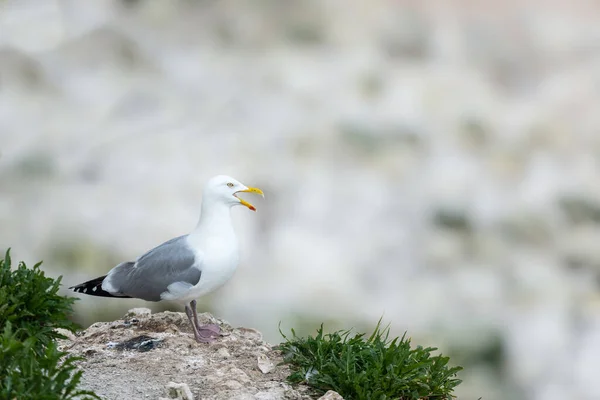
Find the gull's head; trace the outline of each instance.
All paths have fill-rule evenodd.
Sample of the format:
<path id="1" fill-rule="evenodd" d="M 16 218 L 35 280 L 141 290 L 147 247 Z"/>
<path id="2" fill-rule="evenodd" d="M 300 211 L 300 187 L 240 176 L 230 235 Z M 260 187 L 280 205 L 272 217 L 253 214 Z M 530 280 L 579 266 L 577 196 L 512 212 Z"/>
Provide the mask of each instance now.
<path id="1" fill-rule="evenodd" d="M 214 203 L 222 203 L 230 206 L 243 205 L 251 210 L 256 211 L 256 208 L 251 204 L 243 199 L 238 197 L 238 194 L 246 192 L 259 194 L 264 197 L 263 193 L 260 189 L 246 186 L 234 178 L 224 175 L 220 175 L 210 179 L 206 184 L 203 193 L 203 202 Z"/>

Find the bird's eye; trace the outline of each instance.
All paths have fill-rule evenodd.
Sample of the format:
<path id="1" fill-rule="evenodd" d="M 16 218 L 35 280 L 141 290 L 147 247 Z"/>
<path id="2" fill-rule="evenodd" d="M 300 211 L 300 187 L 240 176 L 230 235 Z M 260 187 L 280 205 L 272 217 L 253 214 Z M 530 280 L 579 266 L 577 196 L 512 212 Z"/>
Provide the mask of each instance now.
<path id="1" fill-rule="evenodd" d="M 231 188 L 232 186 L 233 188 L 234 184 L 230 182 L 226 184 L 228 185 L 227 186 Z"/>

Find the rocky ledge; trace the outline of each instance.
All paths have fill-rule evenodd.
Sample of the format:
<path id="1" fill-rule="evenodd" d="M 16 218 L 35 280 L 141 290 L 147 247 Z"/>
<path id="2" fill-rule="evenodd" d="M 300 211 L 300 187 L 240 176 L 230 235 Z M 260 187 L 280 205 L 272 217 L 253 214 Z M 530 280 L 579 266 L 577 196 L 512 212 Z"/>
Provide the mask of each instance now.
<path id="1" fill-rule="evenodd" d="M 78 366 L 84 371 L 81 387 L 94 391 L 103 398 L 109 400 L 137 399 L 254 400 L 288 399 L 301 400 L 313 398 L 306 387 L 294 388 L 285 381 L 289 371 L 287 366 L 279 365 L 282 360 L 281 354 L 270 345 L 262 340 L 262 334 L 254 329 L 244 328 L 232 328 L 229 324 L 206 313 L 198 315 L 202 323 L 215 323 L 220 325 L 224 336 L 212 344 L 199 344 L 194 340 L 189 322 L 184 313 L 166 312 L 152 314 L 148 308 L 131 309 L 122 319 L 111 322 L 98 322 L 76 335 L 68 334 L 68 339 L 60 341 L 61 348 L 73 355 L 83 357 Z M 331 399 L 342 398 L 333 393 L 328 393 L 324 398 Z"/>

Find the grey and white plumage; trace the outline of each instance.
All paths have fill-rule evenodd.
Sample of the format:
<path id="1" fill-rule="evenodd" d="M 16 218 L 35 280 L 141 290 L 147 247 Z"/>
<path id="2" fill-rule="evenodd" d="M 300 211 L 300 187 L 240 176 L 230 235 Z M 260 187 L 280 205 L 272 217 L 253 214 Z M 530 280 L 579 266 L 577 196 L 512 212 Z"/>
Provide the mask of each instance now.
<path id="1" fill-rule="evenodd" d="M 237 240 L 231 221 L 230 208 L 236 205 L 243 205 L 254 211 L 255 207 L 236 195 L 241 192 L 247 192 L 263 194 L 260 189 L 247 187 L 231 177 L 221 175 L 213 178 L 205 186 L 200 218 L 196 228 L 190 233 L 170 240 L 152 249 L 133 261 L 123 262 L 112 269 L 105 275 L 72 287 L 74 291 L 88 295 L 108 297 L 137 298 L 150 301 L 173 300 L 185 305 L 186 313 L 193 327 L 196 340 L 200 342 L 211 342 L 218 334 L 218 326 L 199 326 L 196 311 L 196 299 L 220 287 L 235 273 L 239 260 L 239 252 Z"/>
<path id="2" fill-rule="evenodd" d="M 179 294 L 199 283 L 202 273 L 202 260 L 197 260 L 193 250 L 187 244 L 187 234 L 170 240 L 145 253 L 134 262 L 127 262 L 119 264 L 108 274 L 102 285 L 103 289 L 118 296 L 124 295 L 150 301 L 157 301 L 174 298 Z"/>

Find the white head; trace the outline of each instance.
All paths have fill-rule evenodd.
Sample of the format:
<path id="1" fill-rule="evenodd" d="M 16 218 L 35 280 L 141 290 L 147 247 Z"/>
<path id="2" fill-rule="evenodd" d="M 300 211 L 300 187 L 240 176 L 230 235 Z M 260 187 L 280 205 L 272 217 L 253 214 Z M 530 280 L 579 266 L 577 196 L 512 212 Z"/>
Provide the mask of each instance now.
<path id="1" fill-rule="evenodd" d="M 257 211 L 253 205 L 242 199 L 237 197 L 237 194 L 241 192 L 247 192 L 260 194 L 264 197 L 263 193 L 260 189 L 246 186 L 240 182 L 233 178 L 225 175 L 219 175 L 210 179 L 205 185 L 203 193 L 203 204 L 221 203 L 231 206 L 242 205 L 247 206 L 250 210 Z"/>

